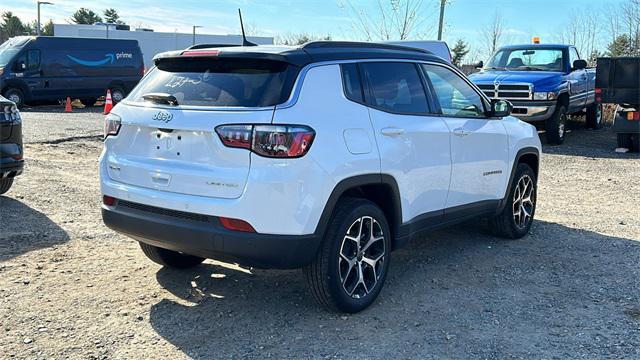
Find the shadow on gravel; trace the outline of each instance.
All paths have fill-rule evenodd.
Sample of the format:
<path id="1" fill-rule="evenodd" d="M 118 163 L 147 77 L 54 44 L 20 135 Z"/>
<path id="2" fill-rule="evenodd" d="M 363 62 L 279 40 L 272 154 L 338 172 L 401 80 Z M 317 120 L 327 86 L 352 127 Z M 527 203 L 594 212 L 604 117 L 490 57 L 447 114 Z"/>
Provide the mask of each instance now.
<path id="1" fill-rule="evenodd" d="M 189 271 L 160 270 L 157 274 L 158 283 L 183 300 L 179 302 L 164 299 L 151 307 L 150 321 L 156 332 L 191 358 L 226 357 L 273 357 L 403 358 L 412 357 L 429 358 L 522 358 L 637 357 L 640 353 L 640 318 L 634 315 L 640 313 L 640 242 L 569 228 L 559 224 L 537 221 L 530 236 L 520 240 L 504 241 L 488 235 L 483 225 L 474 223 L 435 233 L 392 254 L 390 272 L 384 289 L 375 305 L 359 314 L 351 315 L 330 313 L 318 308 L 305 293 L 302 275 L 296 271 L 260 271 L 242 272 L 211 264 Z"/>
<path id="2" fill-rule="evenodd" d="M 583 124 L 579 124 L 573 123 L 573 130 L 566 135 L 563 145 L 555 146 L 546 144 L 544 133 L 539 135 L 543 144 L 543 153 L 550 154 L 577 156 L 596 158 L 629 159 L 640 159 L 640 153 L 616 153 L 615 149 L 617 146 L 617 137 L 615 132 L 610 128 L 604 128 L 596 130 L 585 129 Z"/>
<path id="3" fill-rule="evenodd" d="M 69 236 L 64 230 L 51 220 L 44 214 L 26 205 L 19 201 L 6 196 L 0 196 L 0 261 L 5 261 L 33 250 L 40 249 L 63 243 L 69 240 Z"/>

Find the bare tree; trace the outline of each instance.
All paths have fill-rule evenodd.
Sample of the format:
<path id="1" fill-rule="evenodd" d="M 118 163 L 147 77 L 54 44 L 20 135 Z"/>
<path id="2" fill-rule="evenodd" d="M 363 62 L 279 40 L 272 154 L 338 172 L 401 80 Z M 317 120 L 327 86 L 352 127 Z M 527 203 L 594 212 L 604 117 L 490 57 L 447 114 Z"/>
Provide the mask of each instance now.
<path id="1" fill-rule="evenodd" d="M 493 54 L 501 44 L 504 39 L 504 26 L 503 19 L 500 13 L 496 12 L 491 23 L 484 27 L 480 32 L 485 44 L 485 49 L 489 54 Z"/>
<path id="2" fill-rule="evenodd" d="M 286 45 L 301 45 L 308 42 L 312 41 L 321 40 L 331 40 L 331 35 L 321 36 L 313 34 L 303 33 L 285 33 L 287 34 L 278 35 L 275 40 L 275 44 Z"/>
<path id="3" fill-rule="evenodd" d="M 375 10 L 370 12 L 356 5 L 350 0 L 343 0 L 337 5 L 347 12 L 351 19 L 351 32 L 357 37 L 362 38 L 367 41 L 388 40 L 403 40 L 415 37 L 420 35 L 420 29 L 427 20 L 425 5 L 424 0 L 377 0 Z"/>
<path id="4" fill-rule="evenodd" d="M 584 10 L 574 13 L 567 24 L 563 26 L 561 31 L 558 31 L 558 37 L 559 42 L 574 45 L 578 50 L 582 57 L 586 59 L 598 49 L 600 34 L 602 33 L 600 24 L 604 23 L 601 19 L 598 12 L 590 10 Z"/>

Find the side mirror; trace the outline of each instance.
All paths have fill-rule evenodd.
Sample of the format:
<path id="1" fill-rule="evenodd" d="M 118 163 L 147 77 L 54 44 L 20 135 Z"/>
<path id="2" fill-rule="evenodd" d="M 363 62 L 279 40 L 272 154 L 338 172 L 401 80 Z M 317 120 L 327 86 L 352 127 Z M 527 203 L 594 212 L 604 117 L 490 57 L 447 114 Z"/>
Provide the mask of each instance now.
<path id="1" fill-rule="evenodd" d="M 483 61 L 480 61 L 474 65 L 476 69 L 479 69 L 484 67 L 484 65 Z"/>
<path id="2" fill-rule="evenodd" d="M 587 61 L 582 59 L 577 59 L 579 60 L 575 60 L 572 65 L 573 66 L 573 70 L 579 70 L 587 68 Z"/>
<path id="3" fill-rule="evenodd" d="M 491 117 L 505 117 L 510 115 L 513 109 L 513 105 L 509 101 L 500 99 L 491 99 L 491 109 L 486 116 Z"/>
<path id="4" fill-rule="evenodd" d="M 26 69 L 27 67 L 24 61 L 18 61 L 16 65 L 16 69 L 19 71 L 27 70 Z"/>

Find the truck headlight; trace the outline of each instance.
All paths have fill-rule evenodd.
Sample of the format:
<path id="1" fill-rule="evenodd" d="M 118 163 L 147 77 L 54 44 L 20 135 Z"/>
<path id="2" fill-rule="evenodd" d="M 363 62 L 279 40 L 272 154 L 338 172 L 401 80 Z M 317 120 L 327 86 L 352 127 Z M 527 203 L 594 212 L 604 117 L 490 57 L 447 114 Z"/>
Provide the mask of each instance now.
<path id="1" fill-rule="evenodd" d="M 557 96 L 556 95 L 554 92 L 535 92 L 533 95 L 533 100 L 555 100 Z"/>

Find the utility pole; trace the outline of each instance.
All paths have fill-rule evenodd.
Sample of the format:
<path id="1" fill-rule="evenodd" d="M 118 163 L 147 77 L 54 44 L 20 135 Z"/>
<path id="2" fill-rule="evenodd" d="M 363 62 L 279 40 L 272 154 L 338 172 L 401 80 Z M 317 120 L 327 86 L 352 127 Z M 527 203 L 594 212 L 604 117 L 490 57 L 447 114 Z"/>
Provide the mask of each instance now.
<path id="1" fill-rule="evenodd" d="M 195 38 L 196 32 L 196 28 L 201 28 L 204 26 L 193 25 L 192 34 L 192 45 L 195 45 Z"/>
<path id="2" fill-rule="evenodd" d="M 442 40 L 442 36 L 444 20 L 444 13 L 447 0 L 440 0 L 440 10 L 439 21 L 438 36 L 438 40 Z"/>
<path id="3" fill-rule="evenodd" d="M 40 11 L 40 6 L 43 5 L 53 5 L 53 3 L 45 1 L 37 1 L 37 35 L 40 36 L 41 34 L 41 30 Z"/>

